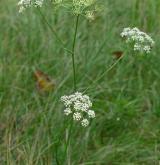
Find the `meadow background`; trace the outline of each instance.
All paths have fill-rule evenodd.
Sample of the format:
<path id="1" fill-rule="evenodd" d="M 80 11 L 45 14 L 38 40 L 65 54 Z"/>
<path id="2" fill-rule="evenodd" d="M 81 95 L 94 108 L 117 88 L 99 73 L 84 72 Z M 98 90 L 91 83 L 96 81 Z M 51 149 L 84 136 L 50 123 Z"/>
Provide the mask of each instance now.
<path id="1" fill-rule="evenodd" d="M 76 53 L 76 64 L 78 87 L 78 91 L 83 91 L 87 88 L 86 94 L 92 98 L 94 104 L 93 108 L 96 112 L 96 117 L 88 128 L 82 128 L 76 125 L 74 127 L 71 143 L 71 165 L 160 165 L 160 159 L 160 54 L 160 0 L 104 0 L 104 10 L 98 14 L 95 21 L 89 22 L 81 16 L 80 20 L 77 40 Z M 73 89 L 73 82 L 71 56 L 64 51 L 50 30 L 36 10 L 28 10 L 22 15 L 18 13 L 17 0 L 1 0 L 0 3 L 0 165 L 56 165 L 57 156 L 61 165 L 67 164 L 64 153 L 64 147 L 65 131 L 61 129 L 63 124 L 67 123 L 62 111 L 64 107 L 59 100 L 62 95 L 72 93 Z M 125 47 L 125 43 L 121 39 L 119 35 L 123 28 L 128 26 L 133 27 L 137 27 L 151 35 L 156 44 L 151 54 L 139 57 L 133 54 L 131 50 Z M 47 19 L 58 33 L 68 48 L 72 47 L 74 19 L 73 15 L 64 11 L 55 12 L 51 6 L 42 9 Z M 52 77 L 56 82 L 56 89 L 47 94 L 42 95 L 36 90 L 33 72 L 36 69 L 40 69 Z M 114 68 L 110 70 L 98 81 L 94 84 L 91 83 L 96 79 L 116 61 L 111 52 L 119 50 L 127 52 L 124 57 Z M 57 144 L 60 134 L 62 139 L 60 143 Z"/>

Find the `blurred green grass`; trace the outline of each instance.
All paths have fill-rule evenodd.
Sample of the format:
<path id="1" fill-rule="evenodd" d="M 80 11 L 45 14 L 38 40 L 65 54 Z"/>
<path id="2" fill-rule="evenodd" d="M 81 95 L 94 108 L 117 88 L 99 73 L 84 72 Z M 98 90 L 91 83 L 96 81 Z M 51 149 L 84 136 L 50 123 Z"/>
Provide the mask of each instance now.
<path id="1" fill-rule="evenodd" d="M 159 138 L 160 134 L 160 123 L 159 119 L 160 115 L 160 89 L 159 85 L 160 81 L 160 58 L 159 54 L 160 50 L 160 0 L 141 0 L 143 1 L 133 0 L 127 1 L 123 0 L 113 1 L 109 0 L 104 2 L 104 11 L 91 23 L 81 17 L 77 40 L 76 57 L 78 88 L 81 92 L 89 87 L 87 94 L 92 97 L 97 116 L 88 129 L 83 129 L 75 126 L 72 142 L 72 156 L 71 158 L 72 164 L 84 164 L 124 165 L 158 165 L 160 162 L 160 142 Z M 0 136 L 0 164 L 5 165 L 49 165 L 56 164 L 55 159 L 55 151 L 58 147 L 58 155 L 63 163 L 64 155 L 63 156 L 64 144 L 62 143 L 56 147 L 56 143 L 60 134 L 65 135 L 61 128 L 65 121 L 62 111 L 63 108 L 59 100 L 60 96 L 72 92 L 72 68 L 71 57 L 61 47 L 59 43 L 45 24 L 36 10 L 28 10 L 23 15 L 18 14 L 17 1 L 3 0 L 0 3 L 0 18 L 1 22 L 0 31 Z M 136 26 L 150 34 L 154 38 L 156 45 L 151 54 L 143 58 L 134 57 L 132 53 L 127 55 L 116 67 L 109 72 L 99 81 L 95 84 L 89 85 L 114 62 L 112 52 L 116 50 L 121 50 L 125 51 L 124 44 L 120 39 L 119 34 L 123 28 L 128 26 Z M 53 8 L 49 6 L 50 10 L 42 9 L 47 19 L 56 30 L 69 49 L 72 46 L 74 19 L 72 15 L 63 11 L 55 13 Z M 41 96 L 36 90 L 33 75 L 34 68 L 39 68 L 56 80 L 57 84 L 57 90 L 45 96 Z M 96 53 L 104 42 L 107 41 L 99 54 Z"/>

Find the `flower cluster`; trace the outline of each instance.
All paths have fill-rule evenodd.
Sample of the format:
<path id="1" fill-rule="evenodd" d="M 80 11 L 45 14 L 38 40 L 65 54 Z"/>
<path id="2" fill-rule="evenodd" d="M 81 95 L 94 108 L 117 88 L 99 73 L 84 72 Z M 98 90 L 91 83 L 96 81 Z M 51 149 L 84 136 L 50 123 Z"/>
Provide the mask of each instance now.
<path id="1" fill-rule="evenodd" d="M 92 107 L 92 102 L 90 100 L 89 96 L 85 95 L 79 92 L 77 92 L 73 94 L 68 96 L 63 96 L 61 97 L 61 101 L 63 102 L 65 107 L 64 114 L 67 116 L 72 115 L 73 119 L 73 120 L 81 122 L 81 125 L 85 127 L 89 125 L 89 119 L 94 118 L 95 118 L 95 112 L 92 110 L 89 109 Z"/>
<path id="2" fill-rule="evenodd" d="M 37 7 L 42 7 L 43 3 L 44 0 L 21 0 L 18 2 L 19 10 L 20 14 L 22 12 L 27 8 L 32 6 Z"/>
<path id="3" fill-rule="evenodd" d="M 92 20 L 94 20 L 94 13 L 100 10 L 99 8 L 98 1 L 99 0 L 48 0 L 48 3 L 52 3 L 53 5 L 56 9 L 62 7 L 63 7 L 69 11 L 70 11 L 76 15 L 80 15 L 78 14 L 84 15 L 87 19 Z M 44 0 L 19 0 L 18 4 L 19 8 L 19 12 L 22 12 L 27 8 L 32 6 L 37 7 L 42 7 Z"/>
<path id="4" fill-rule="evenodd" d="M 131 28 L 127 27 L 129 28 L 124 28 L 122 34 L 121 32 L 121 37 L 125 38 L 127 43 L 133 43 L 134 45 L 134 51 L 140 51 L 144 52 L 143 51 L 147 53 L 150 53 L 152 46 L 153 48 L 154 43 L 153 39 L 148 35 L 145 33 L 141 31 L 138 28 L 134 27 L 136 28 Z"/>
<path id="5" fill-rule="evenodd" d="M 73 0 L 73 5 L 72 3 L 73 7 L 73 10 L 75 14 L 80 14 L 87 8 L 91 6 L 95 3 L 95 0 Z"/>
<path id="6" fill-rule="evenodd" d="M 65 7 L 67 10 L 72 12 L 73 14 L 78 15 L 80 14 L 84 16 L 88 19 L 90 20 L 94 20 L 95 16 L 94 17 L 95 11 L 96 13 L 99 9 L 98 0 L 53 0 L 53 2 L 54 6 L 61 7 Z"/>

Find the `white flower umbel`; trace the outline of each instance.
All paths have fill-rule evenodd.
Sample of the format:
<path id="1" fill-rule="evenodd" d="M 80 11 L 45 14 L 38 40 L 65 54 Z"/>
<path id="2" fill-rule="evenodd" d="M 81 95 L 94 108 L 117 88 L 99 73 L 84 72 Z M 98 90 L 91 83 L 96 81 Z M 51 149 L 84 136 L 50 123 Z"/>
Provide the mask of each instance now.
<path id="1" fill-rule="evenodd" d="M 88 110 L 88 114 L 89 118 L 95 118 L 95 112 L 92 110 Z"/>
<path id="2" fill-rule="evenodd" d="M 85 126 L 89 125 L 89 119 L 94 118 L 95 118 L 95 112 L 92 110 L 89 109 L 92 107 L 92 103 L 89 97 L 89 96 L 81 94 L 83 93 L 78 92 L 75 93 L 68 96 L 63 96 L 62 95 L 61 100 L 64 104 L 64 106 L 67 108 L 64 110 L 64 114 L 68 116 L 71 114 L 72 114 L 73 120 L 78 121 L 80 121 L 82 126 L 87 127 Z"/>
<path id="3" fill-rule="evenodd" d="M 67 116 L 72 113 L 71 109 L 69 108 L 67 108 L 64 110 L 64 114 Z"/>
<path id="4" fill-rule="evenodd" d="M 32 6 L 37 7 L 42 7 L 43 3 L 44 0 L 21 0 L 18 2 L 19 10 L 20 14 L 22 12 L 27 8 Z"/>
<path id="5" fill-rule="evenodd" d="M 80 112 L 77 112 L 73 114 L 73 119 L 78 121 L 81 120 L 82 116 Z"/>
<path id="6" fill-rule="evenodd" d="M 127 27 L 129 28 L 124 28 L 122 33 L 120 34 L 121 36 L 122 37 L 126 39 L 126 43 L 133 43 L 134 45 L 134 51 L 139 51 L 143 52 L 150 53 L 151 50 L 154 45 L 154 42 L 152 38 L 147 34 L 141 31 L 137 28 L 135 28 L 137 27 L 133 28 Z"/>
<path id="7" fill-rule="evenodd" d="M 90 124 L 89 123 L 88 119 L 84 119 L 81 121 L 81 125 L 84 127 L 86 127 Z"/>
<path id="8" fill-rule="evenodd" d="M 100 1 L 98 0 L 52 0 L 53 6 L 56 8 L 62 8 L 60 7 L 67 9 L 67 11 L 69 11 L 75 15 L 82 15 L 84 16 L 91 21 L 94 20 L 95 16 L 94 15 L 98 12 L 100 11 Z"/>
<path id="9" fill-rule="evenodd" d="M 86 14 L 85 15 L 87 19 L 91 21 L 95 19 L 94 12 L 92 11 L 86 11 Z"/>
<path id="10" fill-rule="evenodd" d="M 82 15 L 84 16 L 91 21 L 94 20 L 94 15 L 95 13 L 100 11 L 100 5 L 98 0 L 47 0 L 44 2 L 50 4 L 49 5 L 53 4 L 53 6 L 55 9 L 56 12 L 58 8 L 63 8 L 68 9 L 65 11 L 68 11 L 76 15 Z M 19 8 L 19 12 L 21 13 L 22 12 L 27 8 L 32 7 L 41 7 L 43 6 L 44 0 L 19 0 L 18 4 Z"/>
<path id="11" fill-rule="evenodd" d="M 73 0 L 73 5 L 72 3 L 73 7 L 73 12 L 76 14 L 80 14 L 87 8 L 91 6 L 95 3 L 95 0 Z"/>
<path id="12" fill-rule="evenodd" d="M 24 11 L 26 8 L 31 6 L 31 0 L 21 0 L 18 2 L 19 10 L 20 13 Z"/>
<path id="13" fill-rule="evenodd" d="M 44 0 L 36 0 L 34 5 L 37 7 L 42 7 L 43 3 Z"/>

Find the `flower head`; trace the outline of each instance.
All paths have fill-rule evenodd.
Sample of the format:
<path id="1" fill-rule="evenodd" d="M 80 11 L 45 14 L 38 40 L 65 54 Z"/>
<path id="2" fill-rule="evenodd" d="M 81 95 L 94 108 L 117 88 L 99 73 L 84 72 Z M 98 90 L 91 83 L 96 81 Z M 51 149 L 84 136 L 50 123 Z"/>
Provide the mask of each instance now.
<path id="1" fill-rule="evenodd" d="M 95 118 L 95 112 L 92 110 L 88 110 L 88 114 L 89 118 Z"/>
<path id="2" fill-rule="evenodd" d="M 136 27 L 131 29 L 132 28 L 127 27 L 129 28 L 124 28 L 122 33 L 120 34 L 121 36 L 122 37 L 126 39 L 126 43 L 133 43 L 134 45 L 134 51 L 143 51 L 147 53 L 150 53 L 151 49 L 154 45 L 154 42 L 152 38 L 147 34 L 141 31 L 137 28 Z"/>
<path id="3" fill-rule="evenodd" d="M 63 7 L 72 13 L 76 15 L 82 15 L 86 17 L 88 19 L 92 21 L 93 19 L 94 21 L 94 13 L 99 11 L 97 6 L 101 6 L 98 3 L 100 2 L 97 0 L 53 0 L 52 2 L 54 6 L 59 8 Z"/>
<path id="4" fill-rule="evenodd" d="M 81 120 L 82 116 L 80 112 L 75 112 L 73 115 L 73 119 L 78 121 Z"/>
<path id="5" fill-rule="evenodd" d="M 71 114 L 72 114 L 73 120 L 78 121 L 80 121 L 82 126 L 86 127 L 89 123 L 89 120 L 87 119 L 94 118 L 95 118 L 95 112 L 92 110 L 89 109 L 92 107 L 92 102 L 90 100 L 89 96 L 85 95 L 83 95 L 83 94 L 79 92 L 75 92 L 75 93 L 68 96 L 63 96 L 61 97 L 61 101 L 62 101 L 65 107 L 64 114 L 68 116 Z"/>
<path id="6" fill-rule="evenodd" d="M 52 3 L 54 8 L 56 9 L 63 8 L 67 9 L 67 11 L 71 12 L 76 15 L 78 15 L 80 14 L 84 16 L 88 19 L 92 21 L 93 19 L 94 21 L 94 13 L 99 11 L 98 7 L 99 5 L 99 1 L 97 0 L 48 0 L 50 1 L 46 1 L 46 3 Z M 22 12 L 27 8 L 32 7 L 42 7 L 44 2 L 44 0 L 19 0 L 18 4 L 19 8 L 19 12 L 21 13 Z"/>
<path id="7" fill-rule="evenodd" d="M 73 8 L 73 12 L 76 14 L 81 14 L 82 12 L 86 10 L 86 8 L 91 7 L 95 2 L 95 0 L 73 0 L 72 4 Z"/>
<path id="8" fill-rule="evenodd" d="M 18 2 L 19 10 L 20 14 L 22 12 L 27 8 L 32 6 L 37 7 L 42 7 L 43 3 L 44 0 L 21 0 Z"/>
<path id="9" fill-rule="evenodd" d="M 64 110 L 64 114 L 67 116 L 72 113 L 71 109 L 69 108 L 67 108 Z"/>
<path id="10" fill-rule="evenodd" d="M 84 119 L 81 121 L 81 125 L 84 127 L 86 127 L 90 124 L 89 123 L 88 119 Z"/>
<path id="11" fill-rule="evenodd" d="M 86 11 L 86 15 L 85 15 L 87 19 L 91 20 L 91 21 L 95 19 L 93 11 Z"/>

